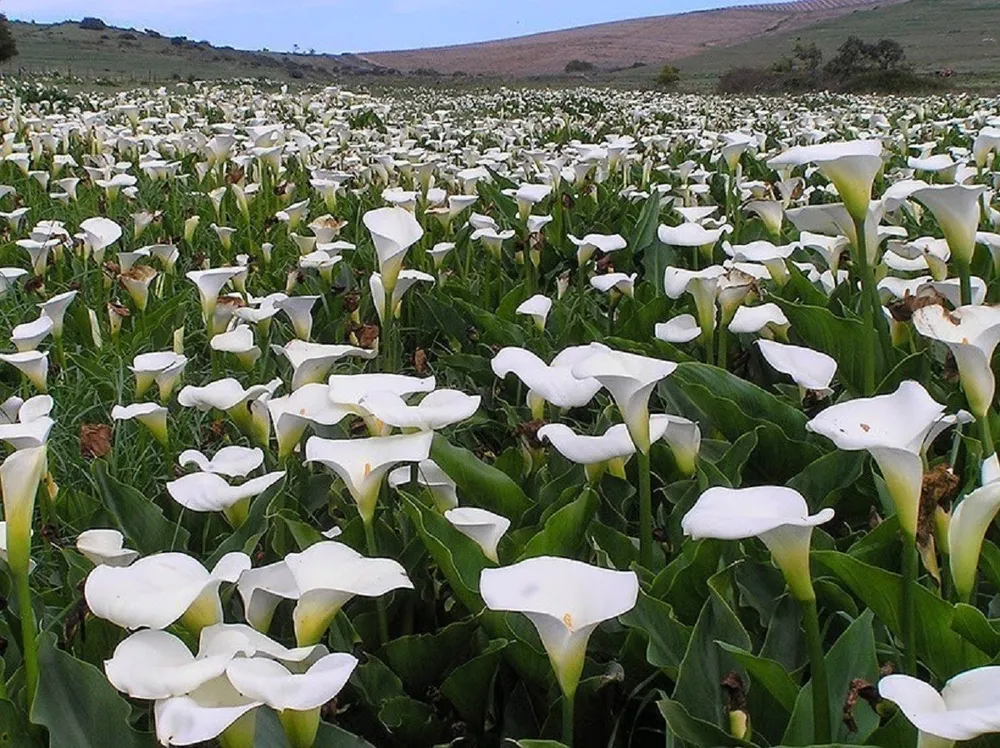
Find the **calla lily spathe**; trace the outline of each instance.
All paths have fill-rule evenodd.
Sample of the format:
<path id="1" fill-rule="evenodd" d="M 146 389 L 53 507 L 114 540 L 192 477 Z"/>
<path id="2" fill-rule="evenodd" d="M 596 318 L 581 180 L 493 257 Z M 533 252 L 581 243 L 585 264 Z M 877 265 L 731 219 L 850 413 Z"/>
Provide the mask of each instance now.
<path id="1" fill-rule="evenodd" d="M 579 379 L 595 379 L 610 392 L 628 428 L 633 441 L 640 452 L 648 455 L 651 444 L 649 429 L 649 397 L 657 383 L 674 372 L 677 367 L 676 363 L 615 350 L 594 342 L 590 347 L 593 354 L 573 365 L 572 374 Z"/>
<path id="2" fill-rule="evenodd" d="M 390 296 L 393 292 L 407 250 L 423 237 L 423 230 L 419 223 L 409 211 L 399 207 L 390 207 L 368 211 L 363 217 L 363 223 L 371 234 L 378 257 L 379 269 L 385 289 Z"/>
<path id="3" fill-rule="evenodd" d="M 502 378 L 513 372 L 529 389 L 527 399 L 534 418 L 540 418 L 546 401 L 560 408 L 581 407 L 589 403 L 601 388 L 601 383 L 596 378 L 577 378 L 572 370 L 575 364 L 591 355 L 592 351 L 588 346 L 576 346 L 562 350 L 553 360 L 551 364 L 546 364 L 532 352 L 522 348 L 510 347 L 501 349 L 490 362 L 495 375 Z"/>
<path id="4" fill-rule="evenodd" d="M 113 529 L 95 529 L 84 530 L 76 539 L 76 549 L 95 565 L 104 565 L 120 567 L 129 565 L 139 557 L 138 552 L 124 547 L 124 537 L 121 532 Z"/>
<path id="5" fill-rule="evenodd" d="M 198 561 L 184 553 L 168 552 L 141 558 L 128 567 L 97 566 L 87 577 L 84 593 L 89 608 L 95 615 L 127 629 L 151 628 L 162 629 L 179 620 L 190 630 L 196 633 L 205 627 L 222 621 L 222 610 L 218 592 L 222 582 L 235 583 L 243 571 L 250 568 L 250 559 L 245 554 L 236 552 L 224 555 L 210 572 Z"/>
<path id="6" fill-rule="evenodd" d="M 962 306 L 950 312 L 940 305 L 931 305 L 917 309 L 912 316 L 913 325 L 918 332 L 925 337 L 945 343 L 955 357 L 963 387 L 972 413 L 979 419 L 985 418 L 994 399 L 996 384 L 991 364 L 992 356 L 1000 340 L 1000 308 L 982 305 Z"/>
<path id="7" fill-rule="evenodd" d="M 913 725 L 920 731 L 919 748 L 951 748 L 956 741 L 971 740 L 985 734 L 1000 732 L 1000 667 L 988 666 L 967 671 L 950 679 L 940 693 L 930 685 L 914 677 L 903 675 L 891 675 L 880 680 L 877 688 L 882 697 L 895 703 Z"/>
<path id="8" fill-rule="evenodd" d="M 346 545 L 333 541 L 322 541 L 299 553 L 287 554 L 285 562 L 299 592 L 293 616 L 297 642 L 300 647 L 310 645 L 319 641 L 339 610 L 354 596 L 378 597 L 396 589 L 412 589 L 413 586 L 400 563 L 386 558 L 366 558 Z"/>
<path id="9" fill-rule="evenodd" d="M 922 454 L 928 437 L 942 419 L 945 407 L 935 401 L 921 385 L 914 381 L 904 381 L 893 394 L 851 400 L 828 407 L 805 425 L 808 430 L 826 437 L 842 450 L 867 450 L 878 463 L 904 532 L 912 539 L 916 537 L 918 515 L 923 473 Z"/>
<path id="10" fill-rule="evenodd" d="M 313 436 L 306 443 L 306 462 L 319 462 L 337 474 L 344 482 L 356 504 L 364 522 L 369 525 L 374 518 L 379 489 L 383 480 L 391 468 L 402 462 L 415 463 L 428 459 L 433 433 L 428 431 L 414 434 L 369 437 L 364 439 L 329 439 Z"/>
<path id="11" fill-rule="evenodd" d="M 480 579 L 480 592 L 489 610 L 524 613 L 535 626 L 548 655 L 563 694 L 569 699 L 575 694 L 583 668 L 587 645 L 592 632 L 602 623 L 624 614 L 635 606 L 639 588 L 636 573 L 607 570 L 570 559 L 545 556 L 526 560 L 507 567 L 483 570 Z"/>
<path id="12" fill-rule="evenodd" d="M 775 486 L 761 486 L 741 489 L 712 488 L 701 494 L 694 507 L 686 513 L 681 522 L 684 533 L 695 539 L 712 538 L 730 540 L 759 537 L 769 549 L 776 564 L 780 567 L 793 594 L 800 600 L 815 600 L 809 569 L 809 552 L 812 529 L 831 520 L 835 510 L 827 508 L 813 515 L 801 494 L 790 488 Z"/>

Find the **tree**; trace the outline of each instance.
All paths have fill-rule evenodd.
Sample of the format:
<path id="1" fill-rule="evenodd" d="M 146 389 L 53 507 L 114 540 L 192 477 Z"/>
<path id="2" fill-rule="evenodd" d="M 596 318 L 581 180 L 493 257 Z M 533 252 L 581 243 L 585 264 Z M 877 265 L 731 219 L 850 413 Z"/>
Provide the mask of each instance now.
<path id="1" fill-rule="evenodd" d="M 12 32 L 10 23 L 5 15 L 0 14 L 0 62 L 6 61 L 17 55 L 18 51 L 15 39 Z"/>
<path id="2" fill-rule="evenodd" d="M 663 86 L 668 87 L 675 85 L 680 81 L 680 71 L 676 66 L 669 64 L 665 64 L 660 71 L 657 79 L 659 84 Z"/>
<path id="3" fill-rule="evenodd" d="M 870 50 L 873 61 L 879 69 L 887 71 L 900 69 L 905 66 L 905 60 L 906 54 L 904 49 L 900 43 L 892 39 L 884 38 L 872 45 Z"/>
<path id="4" fill-rule="evenodd" d="M 818 69 L 822 62 L 823 55 L 822 51 L 815 42 L 805 43 L 798 39 L 793 49 L 793 56 L 798 65 L 807 72 L 812 73 Z"/>
<path id="5" fill-rule="evenodd" d="M 592 62 L 574 59 L 566 63 L 565 70 L 566 73 L 576 73 L 593 71 L 596 67 Z"/>

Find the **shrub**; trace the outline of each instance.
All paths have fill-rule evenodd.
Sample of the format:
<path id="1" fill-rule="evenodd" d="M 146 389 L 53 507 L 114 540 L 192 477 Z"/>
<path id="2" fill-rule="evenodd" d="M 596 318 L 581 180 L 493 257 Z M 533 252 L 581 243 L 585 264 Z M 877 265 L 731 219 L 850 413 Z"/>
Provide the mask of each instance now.
<path id="1" fill-rule="evenodd" d="M 126 32 L 121 34 L 117 37 L 121 40 L 135 40 L 137 39 L 136 35 Z"/>
<path id="2" fill-rule="evenodd" d="M 771 69 L 744 67 L 730 69 L 720 77 L 717 88 L 720 93 L 731 94 L 753 94 L 776 93 L 782 91 L 782 79 L 781 74 Z"/>
<path id="3" fill-rule="evenodd" d="M 98 31 L 104 31 L 108 26 L 100 18 L 92 17 L 84 17 L 78 25 L 79 29 Z"/>
<path id="4" fill-rule="evenodd" d="M 565 67 L 565 73 L 576 73 L 593 71 L 597 67 L 591 62 L 582 60 L 574 59 L 568 62 Z"/>
<path id="5" fill-rule="evenodd" d="M 0 63 L 12 58 L 18 54 L 17 46 L 8 21 L 5 15 L 0 14 Z"/>
<path id="6" fill-rule="evenodd" d="M 661 69 L 658 75 L 657 80 L 661 86 L 670 87 L 676 85 L 680 80 L 680 71 L 676 66 L 669 64 L 665 64 Z"/>

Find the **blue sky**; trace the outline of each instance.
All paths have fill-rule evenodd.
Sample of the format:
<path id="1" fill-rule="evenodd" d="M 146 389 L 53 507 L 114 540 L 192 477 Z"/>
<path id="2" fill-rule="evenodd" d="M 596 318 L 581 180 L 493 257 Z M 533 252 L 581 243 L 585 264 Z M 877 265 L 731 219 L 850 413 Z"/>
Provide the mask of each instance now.
<path id="1" fill-rule="evenodd" d="M 251 49 L 290 50 L 296 43 L 303 51 L 312 48 L 322 52 L 369 51 L 433 46 L 485 40 L 621 19 L 741 4 L 727 0 L 0 0 L 0 11 L 15 19 L 51 22 L 87 15 L 96 16 L 114 25 L 156 29 L 162 33 Z"/>

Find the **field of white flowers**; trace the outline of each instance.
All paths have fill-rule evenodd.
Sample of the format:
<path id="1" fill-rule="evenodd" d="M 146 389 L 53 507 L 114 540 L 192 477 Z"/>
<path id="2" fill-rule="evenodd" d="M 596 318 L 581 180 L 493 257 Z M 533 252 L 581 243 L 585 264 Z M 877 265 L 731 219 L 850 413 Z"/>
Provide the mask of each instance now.
<path id="1" fill-rule="evenodd" d="M 0 526 L 0 746 L 71 748 L 216 745 L 226 748 L 659 747 L 866 745 L 896 748 L 1000 745 L 1000 686 L 1000 489 L 993 356 L 1000 339 L 1000 101 L 966 97 L 725 99 L 597 90 L 403 91 L 379 97 L 331 88 L 298 92 L 203 85 L 75 96 L 0 85 L 0 319 L 9 341 L 0 357 L 3 522 Z"/>

